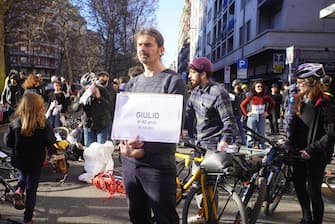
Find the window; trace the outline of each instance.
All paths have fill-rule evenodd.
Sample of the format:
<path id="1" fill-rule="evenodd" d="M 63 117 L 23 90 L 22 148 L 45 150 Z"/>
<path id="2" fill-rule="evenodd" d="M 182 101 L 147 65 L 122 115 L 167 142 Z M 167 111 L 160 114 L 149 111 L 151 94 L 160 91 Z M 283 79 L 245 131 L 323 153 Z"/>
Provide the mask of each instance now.
<path id="1" fill-rule="evenodd" d="M 242 45 L 244 44 L 244 26 L 241 26 L 239 30 L 239 41 L 240 39 L 239 44 Z"/>
<path id="2" fill-rule="evenodd" d="M 228 52 L 231 52 L 233 49 L 233 36 L 230 36 L 228 39 Z"/>
<path id="3" fill-rule="evenodd" d="M 20 57 L 20 64 L 27 64 L 27 60 L 28 62 L 27 58 L 28 57 Z"/>
<path id="4" fill-rule="evenodd" d="M 246 41 L 249 41 L 251 37 L 251 22 L 249 19 L 246 24 Z"/>
<path id="5" fill-rule="evenodd" d="M 226 41 L 222 43 L 221 46 L 221 55 L 224 56 L 226 55 Z"/>

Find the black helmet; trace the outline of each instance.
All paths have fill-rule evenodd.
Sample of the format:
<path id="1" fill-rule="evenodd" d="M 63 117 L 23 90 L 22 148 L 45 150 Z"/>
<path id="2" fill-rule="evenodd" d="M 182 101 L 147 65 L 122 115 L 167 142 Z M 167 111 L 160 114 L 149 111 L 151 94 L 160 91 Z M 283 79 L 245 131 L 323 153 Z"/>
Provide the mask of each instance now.
<path id="1" fill-rule="evenodd" d="M 332 78 L 328 75 L 324 75 L 326 76 L 323 76 L 320 80 L 324 85 L 329 86 L 330 86 L 332 82 Z"/>
<path id="2" fill-rule="evenodd" d="M 91 72 L 87 72 L 89 73 L 84 73 L 86 74 L 82 75 L 80 82 L 81 85 L 83 86 L 92 85 L 97 79 L 95 73 Z"/>
<path id="3" fill-rule="evenodd" d="M 325 75 L 325 72 L 322 64 L 316 63 L 305 63 L 300 65 L 299 65 L 296 71 L 296 75 L 298 78 L 302 78 L 302 79 L 311 77 L 319 79 Z"/>

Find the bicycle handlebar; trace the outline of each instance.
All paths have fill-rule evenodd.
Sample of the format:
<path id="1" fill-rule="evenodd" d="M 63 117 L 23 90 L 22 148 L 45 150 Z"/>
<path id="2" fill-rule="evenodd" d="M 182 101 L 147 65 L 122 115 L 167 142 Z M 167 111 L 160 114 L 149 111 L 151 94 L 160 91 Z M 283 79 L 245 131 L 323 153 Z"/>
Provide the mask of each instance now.
<path id="1" fill-rule="evenodd" d="M 184 145 L 184 146 L 189 147 L 194 149 L 202 155 L 204 155 L 208 149 L 201 146 L 196 145 L 184 139 L 182 141 Z"/>

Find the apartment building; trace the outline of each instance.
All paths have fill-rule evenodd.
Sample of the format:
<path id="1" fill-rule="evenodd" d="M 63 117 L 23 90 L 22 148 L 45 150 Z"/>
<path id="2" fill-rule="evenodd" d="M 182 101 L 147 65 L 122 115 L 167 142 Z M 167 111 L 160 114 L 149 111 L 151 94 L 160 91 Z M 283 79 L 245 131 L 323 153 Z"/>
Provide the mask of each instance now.
<path id="1" fill-rule="evenodd" d="M 190 19 L 190 0 L 185 0 L 185 2 L 180 20 L 179 24 L 178 41 L 178 45 L 177 53 L 178 51 L 177 66 L 177 72 L 182 75 L 182 76 L 186 81 L 187 79 L 189 58 L 190 56 Z"/>
<path id="2" fill-rule="evenodd" d="M 287 48 L 293 46 L 294 59 L 292 65 L 292 71 L 299 64 L 305 62 L 316 62 L 323 63 L 328 73 L 335 75 L 335 20 L 329 19 L 320 19 L 319 14 L 321 9 L 330 5 L 331 1 L 323 0 L 317 1 L 311 0 L 191 0 L 190 45 L 190 60 L 199 56 L 207 56 L 214 64 L 214 78 L 220 82 L 232 80 L 237 77 L 246 80 L 261 78 L 265 80 L 288 80 L 288 67 L 285 62 Z M 225 71 L 228 67 L 230 72 L 225 76 Z M 243 73 L 241 65 L 246 66 Z"/>
<path id="3" fill-rule="evenodd" d="M 8 51 L 8 57 L 5 58 L 9 59 L 8 63 L 8 67 L 16 69 L 16 70 L 25 72 L 27 74 L 33 73 L 37 74 L 38 73 L 42 74 L 47 77 L 51 77 L 51 76 L 56 74 L 56 69 L 57 71 L 60 61 L 60 47 L 57 45 L 42 43 L 40 42 L 36 43 L 32 43 L 16 42 L 15 44 L 11 44 L 10 47 L 7 47 Z"/>

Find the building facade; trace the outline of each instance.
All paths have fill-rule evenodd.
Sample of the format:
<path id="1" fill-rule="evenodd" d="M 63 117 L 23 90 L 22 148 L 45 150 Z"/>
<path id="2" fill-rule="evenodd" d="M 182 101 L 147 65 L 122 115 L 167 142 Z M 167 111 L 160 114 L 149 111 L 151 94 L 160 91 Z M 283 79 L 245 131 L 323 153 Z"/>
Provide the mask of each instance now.
<path id="1" fill-rule="evenodd" d="M 335 74 L 335 20 L 320 19 L 319 14 L 321 9 L 330 4 L 327 0 L 316 1 L 312 0 L 210 0 L 206 1 L 194 0 L 191 4 L 190 56 L 190 60 L 195 57 L 202 56 L 208 57 L 214 63 L 214 78 L 221 82 L 238 78 L 247 81 L 260 78 L 271 82 L 280 80 L 284 81 L 288 80 L 288 67 L 285 62 L 287 48 L 292 46 L 294 50 L 292 68 L 293 72 L 298 64 L 306 62 L 316 62 L 323 63 L 328 74 Z M 230 69 L 229 77 L 224 78 L 227 65 Z M 198 28 L 193 30 L 198 33 L 194 34 L 192 28 Z"/>
<path id="2" fill-rule="evenodd" d="M 55 75 L 60 63 L 60 47 L 57 45 L 47 44 L 39 42 L 37 43 L 28 43 L 19 42 L 12 44 L 7 48 L 7 57 L 8 63 L 10 68 L 25 72 L 27 74 L 35 74 L 40 73 L 47 77 L 52 77 L 50 76 Z"/>

